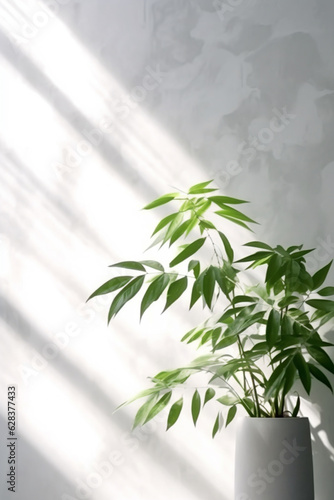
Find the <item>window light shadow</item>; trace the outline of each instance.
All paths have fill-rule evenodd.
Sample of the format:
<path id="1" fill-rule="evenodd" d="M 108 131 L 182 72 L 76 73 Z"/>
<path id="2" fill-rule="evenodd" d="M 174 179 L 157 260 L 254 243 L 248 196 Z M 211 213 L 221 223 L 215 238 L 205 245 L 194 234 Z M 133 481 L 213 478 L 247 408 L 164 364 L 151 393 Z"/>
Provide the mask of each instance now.
<path id="1" fill-rule="evenodd" d="M 55 359 L 50 361 L 50 365 L 64 381 L 67 386 L 71 386 L 73 390 L 73 399 L 77 390 L 86 401 L 86 412 L 90 412 L 89 408 L 95 408 L 102 413 L 104 422 L 107 427 L 112 423 L 117 426 L 119 432 L 128 433 L 129 440 L 131 436 L 129 432 L 132 424 L 132 420 L 125 411 L 121 411 L 112 418 L 111 414 L 116 405 L 111 396 L 93 379 L 87 375 L 65 355 L 60 352 Z M 188 470 L 196 469 L 191 485 L 186 486 L 201 499 L 205 494 L 216 500 L 221 500 L 223 494 L 215 488 L 195 464 L 187 460 L 184 455 L 171 447 L 166 441 L 162 442 L 158 433 L 151 433 L 154 444 L 153 450 L 150 446 L 142 446 L 141 450 L 146 454 L 153 455 L 155 462 L 171 476 L 175 476 L 174 463 L 180 464 Z M 45 342 L 43 336 L 23 315 L 20 311 L 2 295 L 0 302 L 1 306 L 0 315 L 11 329 L 13 334 L 19 337 L 20 341 L 39 351 Z M 114 438 L 107 437 L 105 443 L 106 449 L 111 449 L 114 445 Z M 23 430 L 21 426 L 21 434 L 24 439 Z M 54 431 L 60 433 L 60 429 Z M 101 428 L 101 432 L 106 430 Z"/>
<path id="2" fill-rule="evenodd" d="M 37 89 L 40 94 L 44 99 L 49 100 L 52 98 L 52 103 L 55 107 L 60 115 L 80 134 L 82 130 L 92 130 L 96 127 L 86 117 L 54 84 L 32 61 L 28 56 L 21 52 L 19 57 L 13 52 L 9 40 L 0 32 L 0 50 L 10 64 L 23 76 L 30 85 Z M 113 168 L 115 174 L 121 177 L 127 182 L 135 181 L 139 185 L 142 192 L 146 199 L 152 199 L 158 196 L 157 192 L 147 181 L 143 176 L 140 171 L 136 170 L 130 163 L 125 160 L 120 151 L 115 148 L 109 140 L 104 140 L 101 144 L 98 149 L 100 156 L 104 159 L 108 166 Z M 80 122 L 80 131 L 78 127 Z"/>

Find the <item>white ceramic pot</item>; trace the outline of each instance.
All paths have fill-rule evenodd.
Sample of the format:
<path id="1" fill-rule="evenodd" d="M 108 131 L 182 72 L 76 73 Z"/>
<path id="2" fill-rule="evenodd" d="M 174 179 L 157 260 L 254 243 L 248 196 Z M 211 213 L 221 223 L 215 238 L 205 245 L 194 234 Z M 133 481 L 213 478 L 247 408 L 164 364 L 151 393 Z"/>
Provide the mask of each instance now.
<path id="1" fill-rule="evenodd" d="M 254 418 L 246 417 L 239 420 L 237 431 L 235 465 L 235 500 L 314 500 L 313 465 L 309 422 L 307 418 Z"/>

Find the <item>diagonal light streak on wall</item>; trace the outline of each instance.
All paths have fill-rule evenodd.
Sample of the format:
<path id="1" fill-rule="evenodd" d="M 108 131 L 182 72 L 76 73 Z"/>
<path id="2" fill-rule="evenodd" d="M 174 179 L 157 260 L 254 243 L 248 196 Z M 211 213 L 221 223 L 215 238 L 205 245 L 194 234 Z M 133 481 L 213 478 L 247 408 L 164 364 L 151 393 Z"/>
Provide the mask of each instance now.
<path id="1" fill-rule="evenodd" d="M 46 366 L 38 371 L 32 361 L 64 326 L 69 318 L 80 323 L 82 334 L 64 349 L 63 355 L 108 389 L 119 401 L 139 386 L 138 375 L 128 370 L 129 361 L 137 364 L 142 380 L 150 373 L 158 370 L 151 351 L 142 335 L 136 338 L 133 321 L 126 315 L 114 328 L 114 338 L 105 338 L 105 306 L 99 308 L 91 322 L 78 317 L 77 310 L 97 283 L 98 274 L 105 278 L 105 266 L 129 253 L 143 250 L 157 216 L 149 214 L 150 230 L 145 232 L 143 226 L 143 215 L 137 211 L 148 200 L 125 179 L 115 174 L 97 146 L 82 161 L 79 166 L 58 176 L 53 167 L 54 161 L 66 161 L 66 153 L 86 137 L 51 104 L 58 89 L 94 128 L 102 119 L 110 119 L 114 101 L 105 94 L 116 94 L 121 102 L 129 101 L 129 95 L 75 39 L 56 17 L 46 31 L 41 31 L 31 43 L 18 48 L 45 76 L 52 84 L 49 98 L 34 87 L 33 78 L 28 82 L 20 72 L 20 65 L 1 58 L 5 88 L 3 98 L 6 120 L 0 131 L 5 169 L 1 173 L 1 193 L 6 201 L 6 210 L 12 219 L 8 238 L 3 246 L 8 255 L 4 275 L 4 294 L 41 331 L 40 347 L 32 345 L 29 331 L 20 332 L 27 335 L 26 344 L 13 330 L 3 323 L 5 344 L 12 360 L 2 380 L 5 384 L 16 379 L 21 388 L 21 432 L 30 443 L 53 461 L 67 480 L 90 472 L 93 462 L 104 457 L 106 442 L 112 449 L 119 424 L 112 423 L 96 404 L 94 392 L 83 393 L 84 387 L 66 382 L 57 358 L 48 360 Z M 159 192 L 182 177 L 180 169 L 184 170 L 185 185 L 202 179 L 200 169 L 164 131 L 158 127 L 141 106 L 130 102 L 131 109 L 127 119 L 115 118 L 111 133 L 103 133 L 103 140 L 113 144 L 144 180 Z M 153 348 L 157 353 L 162 339 L 168 343 L 169 328 L 174 322 L 171 317 Z M 118 476 L 112 480 L 124 491 L 128 482 L 126 470 L 121 468 Z M 160 327 L 152 320 L 144 326 L 151 338 Z M 27 387 L 22 378 L 22 368 L 36 372 L 27 378 Z M 198 450 L 188 462 L 196 469 L 200 454 Z M 124 381 L 122 391 L 113 377 L 116 371 Z M 148 453 L 139 469 L 151 467 Z M 128 491 L 135 496 L 136 483 L 128 485 Z M 127 213 L 119 213 L 118 209 L 125 200 Z M 27 13 L 20 13 L 18 22 L 25 22 Z M 162 474 L 163 467 L 156 462 L 156 474 Z M 19 113 L 13 114 L 14 104 L 11 95 L 17 98 L 15 105 Z M 174 449 L 175 457 L 179 447 L 180 434 Z M 212 485 L 212 498 L 219 496 Z M 186 176 L 190 170 L 195 178 L 190 180 Z M 128 233 L 122 229 L 127 225 L 133 229 Z M 12 5 L 10 10 L 11 20 L 15 12 Z M 128 335 L 120 336 L 123 327 Z M 131 242 L 136 238 L 137 248 Z M 83 314 L 89 316 L 88 307 Z M 57 200 L 62 200 L 63 210 Z M 2 227 L 4 233 L 10 228 Z"/>
<path id="2" fill-rule="evenodd" d="M 102 66 L 99 62 L 88 53 L 64 24 L 54 16 L 45 29 L 40 28 L 29 43 L 23 43 L 16 49 L 28 55 L 30 59 L 71 102 L 97 129 L 102 122 L 112 123 L 111 127 L 102 131 L 103 138 L 113 143 L 116 147 L 121 148 L 124 157 L 140 168 L 141 175 L 149 174 L 156 183 L 173 181 L 173 169 L 182 169 L 186 172 L 190 166 L 196 178 L 201 178 L 201 168 L 194 159 L 190 158 L 175 141 L 150 118 L 141 105 L 130 93 L 136 89 L 125 90 Z M 142 91 L 149 94 L 151 88 L 163 81 L 163 75 L 158 68 L 150 67 L 143 77 Z M 30 2 L 30 10 L 38 12 L 39 2 Z M 115 116 L 115 103 L 117 103 L 119 111 Z M 156 81 L 152 80 L 151 74 L 157 74 Z M 81 136 L 74 138 L 74 147 Z M 60 125 L 64 129 L 64 122 Z"/>

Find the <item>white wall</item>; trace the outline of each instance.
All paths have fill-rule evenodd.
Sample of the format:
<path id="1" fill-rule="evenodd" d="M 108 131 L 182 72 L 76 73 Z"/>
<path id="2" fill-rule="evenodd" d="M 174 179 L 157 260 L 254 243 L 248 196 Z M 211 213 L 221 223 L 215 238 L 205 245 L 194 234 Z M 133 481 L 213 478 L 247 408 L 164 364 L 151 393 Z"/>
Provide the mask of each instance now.
<path id="1" fill-rule="evenodd" d="M 333 139 L 334 87 L 333 33 L 334 4 L 329 0 L 108 0 L 20 0 L 0 2 L 0 58 L 1 78 L 0 107 L 1 201 L 0 228 L 1 278 L 1 435 L 6 436 L 6 385 L 18 386 L 18 463 L 17 500 L 71 500 L 75 499 L 114 500 L 231 500 L 233 493 L 234 425 L 211 441 L 210 431 L 215 414 L 208 411 L 195 431 L 190 424 L 190 412 L 185 412 L 178 425 L 166 434 L 162 420 L 131 436 L 130 430 L 135 408 L 129 407 L 112 416 L 112 409 L 147 383 L 146 377 L 163 368 L 176 366 L 192 355 L 186 347 L 179 348 L 177 340 L 198 318 L 184 316 L 180 307 L 166 314 L 161 324 L 158 308 L 150 311 L 138 326 L 138 304 L 128 307 L 107 329 L 106 325 L 107 301 L 84 304 L 89 293 L 112 275 L 106 266 L 124 258 L 140 258 L 159 214 L 140 212 L 140 208 L 159 194 L 212 178 L 225 193 L 250 200 L 249 213 L 261 223 L 256 235 L 269 241 L 320 247 L 310 263 L 316 270 L 334 257 L 333 189 L 334 143 Z M 317 500 L 332 500 L 334 443 L 333 400 L 328 393 L 317 387 L 312 405 L 306 402 L 303 409 L 314 427 L 314 451 Z M 1 499 L 14 498 L 7 490 L 1 466 Z M 2 439 L 0 453 L 6 469 L 7 452 Z M 109 477 L 96 475 L 99 470 Z"/>

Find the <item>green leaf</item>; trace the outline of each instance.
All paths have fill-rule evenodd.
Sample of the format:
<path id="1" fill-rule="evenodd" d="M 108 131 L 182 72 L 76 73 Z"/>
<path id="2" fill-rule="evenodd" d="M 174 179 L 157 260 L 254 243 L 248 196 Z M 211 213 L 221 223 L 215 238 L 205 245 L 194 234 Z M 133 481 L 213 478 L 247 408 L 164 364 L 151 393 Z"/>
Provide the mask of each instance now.
<path id="1" fill-rule="evenodd" d="M 333 394 L 333 389 L 331 384 L 327 377 L 326 376 L 318 367 L 313 364 L 309 362 L 308 361 L 308 366 L 311 374 L 318 380 L 328 387 L 331 391 Z"/>
<path id="2" fill-rule="evenodd" d="M 216 213 L 221 216 L 225 218 L 225 219 L 230 221 L 252 232 L 253 232 L 248 225 L 243 222 L 242 221 L 227 215 L 222 215 L 221 213 L 215 212 Z"/>
<path id="3" fill-rule="evenodd" d="M 207 238 L 200 238 L 189 244 L 169 263 L 170 267 L 173 267 L 189 257 L 199 250 L 203 245 L 206 239 Z"/>
<path id="4" fill-rule="evenodd" d="M 215 349 L 215 347 L 220 337 L 221 329 L 222 328 L 217 328 L 213 330 L 212 334 L 212 338 L 211 338 L 213 349 Z"/>
<path id="5" fill-rule="evenodd" d="M 271 299 L 267 289 L 263 287 L 259 282 L 258 284 L 252 287 L 251 286 L 251 290 L 255 292 L 262 300 L 268 304 L 268 305 L 273 306 L 275 302 L 275 300 Z"/>
<path id="6" fill-rule="evenodd" d="M 236 278 L 238 272 L 228 261 L 224 261 L 223 268 L 219 268 L 214 266 L 215 275 L 215 279 L 224 294 L 228 297 L 229 293 L 235 288 L 237 279 Z"/>
<path id="7" fill-rule="evenodd" d="M 211 310 L 211 308 L 212 301 L 215 285 L 215 274 L 214 269 L 211 265 L 203 274 L 203 293 L 206 303 Z"/>
<path id="8" fill-rule="evenodd" d="M 325 342 L 320 336 L 318 332 L 314 331 L 311 336 L 310 334 L 309 336 L 309 332 L 308 330 L 305 336 L 308 338 L 308 342 L 310 345 L 322 347 L 333 347 L 334 345 L 334 344 L 329 342 Z"/>
<path id="9" fill-rule="evenodd" d="M 277 347 L 278 353 L 278 354 L 273 357 L 269 365 L 273 365 L 286 358 L 288 358 L 292 356 L 296 353 L 297 347 L 299 344 L 298 340 L 296 340 L 294 346 L 295 344 L 295 347 L 287 349 L 288 348 L 283 347 L 284 343 L 280 343 L 279 347 Z"/>
<path id="10" fill-rule="evenodd" d="M 291 246 L 287 248 L 287 252 L 291 254 L 293 252 L 296 250 L 301 250 L 303 246 L 304 245 L 298 245 L 300 246 L 293 245 L 295 246 Z"/>
<path id="11" fill-rule="evenodd" d="M 153 241 L 146 249 L 145 252 L 157 245 L 160 244 L 160 247 L 164 245 L 165 241 L 164 242 L 165 236 L 165 232 L 161 232 Z"/>
<path id="12" fill-rule="evenodd" d="M 196 390 L 193 395 L 191 407 L 193 421 L 195 426 L 197 426 L 196 425 L 199 415 L 201 407 L 201 399 L 197 389 Z"/>
<path id="13" fill-rule="evenodd" d="M 152 260 L 144 260 L 139 263 L 144 264 L 142 265 L 147 266 L 162 272 L 164 271 L 164 267 L 159 262 Z"/>
<path id="14" fill-rule="evenodd" d="M 232 303 L 233 305 L 241 303 L 250 302 L 255 303 L 253 302 L 258 302 L 258 299 L 254 297 L 243 295 L 238 295 L 240 296 L 235 296 L 232 301 Z"/>
<path id="15" fill-rule="evenodd" d="M 148 414 L 146 418 L 144 423 L 146 423 L 152 419 L 166 407 L 171 399 L 172 391 L 168 391 L 168 392 L 164 394 L 152 408 Z"/>
<path id="16" fill-rule="evenodd" d="M 277 254 L 274 254 L 271 258 L 268 264 L 265 280 L 266 283 L 274 283 L 278 276 L 279 276 L 279 272 L 281 271 L 282 265 L 283 260 L 281 256 Z"/>
<path id="17" fill-rule="evenodd" d="M 220 237 L 223 243 L 227 257 L 230 263 L 232 264 L 233 262 L 234 257 L 234 253 L 230 243 L 227 237 L 222 232 L 218 231 Z"/>
<path id="18" fill-rule="evenodd" d="M 158 300 L 162 293 L 169 283 L 170 279 L 169 275 L 164 273 L 159 276 L 150 284 L 145 293 L 141 303 L 140 318 L 142 318 L 143 314 L 152 303 Z"/>
<path id="19" fill-rule="evenodd" d="M 238 397 L 237 397 L 233 394 L 229 393 L 224 395 L 219 398 L 217 398 L 217 401 L 224 405 L 229 406 L 231 406 L 238 402 Z"/>
<path id="20" fill-rule="evenodd" d="M 278 311 L 274 309 L 272 309 L 269 314 L 266 327 L 266 340 L 269 347 L 270 348 L 271 348 L 275 345 L 277 341 L 279 336 L 280 322 L 280 315 Z"/>
<path id="21" fill-rule="evenodd" d="M 291 319 L 286 315 L 284 315 L 282 319 L 281 326 L 281 336 L 283 337 L 292 335 L 293 331 L 293 324 Z"/>
<path id="22" fill-rule="evenodd" d="M 140 262 L 132 261 L 123 261 L 125 262 L 121 262 L 108 266 L 111 267 L 118 267 L 136 270 L 145 272 L 145 268 Z"/>
<path id="23" fill-rule="evenodd" d="M 237 342 L 238 338 L 237 335 L 230 335 L 226 337 L 223 336 L 222 340 L 217 344 L 218 338 L 216 341 L 213 345 L 214 351 L 223 349 Z"/>
<path id="24" fill-rule="evenodd" d="M 240 367 L 240 361 L 232 359 L 228 360 L 230 361 L 227 361 L 223 364 L 221 364 L 215 367 L 214 373 L 212 377 L 209 382 L 210 383 L 214 381 L 215 379 L 219 378 L 219 384 L 220 388 L 228 388 L 228 385 L 224 383 L 224 382 L 238 371 Z M 225 356 L 229 358 L 231 356 Z M 231 402 L 231 405 L 235 403 Z"/>
<path id="25" fill-rule="evenodd" d="M 291 363 L 287 368 L 286 372 L 285 373 L 285 380 L 283 390 L 283 396 L 285 397 L 289 392 L 293 386 L 295 381 L 296 371 L 296 367 Z"/>
<path id="26" fill-rule="evenodd" d="M 286 297 L 285 297 L 278 302 L 278 306 L 283 309 L 284 308 L 290 305 L 299 301 L 300 301 L 300 298 L 296 296 L 291 295 Z"/>
<path id="27" fill-rule="evenodd" d="M 171 283 L 168 289 L 167 293 L 167 297 L 166 304 L 163 310 L 163 312 L 169 307 L 177 300 L 179 299 L 182 294 L 183 294 L 187 287 L 188 281 L 187 277 L 185 276 Z"/>
<path id="28" fill-rule="evenodd" d="M 202 329 L 196 329 L 195 333 L 191 336 L 187 343 L 189 343 L 193 342 L 202 336 L 205 330 L 205 328 L 200 328 Z"/>
<path id="29" fill-rule="evenodd" d="M 206 229 L 216 229 L 215 225 L 210 221 L 208 220 L 202 220 L 199 223 L 199 227 L 202 235 L 204 231 Z"/>
<path id="30" fill-rule="evenodd" d="M 198 224 L 198 218 L 196 216 L 192 216 L 190 220 L 191 221 L 187 229 L 185 234 L 186 236 L 190 234 L 190 233 Z"/>
<path id="31" fill-rule="evenodd" d="M 291 253 L 291 257 L 295 260 L 300 260 L 298 261 L 304 260 L 300 258 L 303 257 L 308 254 L 314 251 L 316 249 L 310 249 L 306 250 L 302 250 L 294 253 Z"/>
<path id="32" fill-rule="evenodd" d="M 280 294 L 284 289 L 284 284 L 281 279 L 278 279 L 275 283 L 273 289 L 274 295 L 276 296 L 280 295 Z"/>
<path id="33" fill-rule="evenodd" d="M 227 205 L 224 205 L 222 210 L 218 211 L 215 212 L 215 213 L 224 217 L 226 216 L 234 219 L 238 219 L 239 221 L 243 221 L 252 223 L 256 223 L 256 221 L 255 221 L 241 212 Z"/>
<path id="34" fill-rule="evenodd" d="M 311 290 L 312 290 L 313 286 L 313 281 L 311 275 L 301 266 L 299 277 L 300 284 L 298 288 L 296 289 L 301 293 L 306 293 L 306 291 Z"/>
<path id="35" fill-rule="evenodd" d="M 167 203 L 176 198 L 179 194 L 180 193 L 171 193 L 164 195 L 156 199 L 150 203 L 143 207 L 143 209 L 147 210 L 150 209 L 155 208 L 162 205 Z"/>
<path id="36" fill-rule="evenodd" d="M 151 396 L 154 394 L 157 394 L 159 391 L 160 390 L 155 387 L 147 389 L 141 391 L 134 396 L 128 400 L 119 405 L 113 412 L 114 413 L 120 409 L 121 408 L 130 404 L 139 399 L 144 397 Z"/>
<path id="37" fill-rule="evenodd" d="M 96 296 L 107 294 L 116 290 L 122 287 L 128 283 L 133 277 L 131 276 L 121 276 L 113 278 L 105 283 L 92 293 L 87 300 L 87 301 Z"/>
<path id="38" fill-rule="evenodd" d="M 241 399 L 240 402 L 248 414 L 252 417 L 256 416 L 255 405 L 252 399 L 251 399 L 247 397 Z"/>
<path id="39" fill-rule="evenodd" d="M 270 399 L 277 389 L 281 384 L 282 379 L 284 375 L 284 371 L 287 369 L 288 365 L 292 362 L 291 358 L 288 358 L 280 364 L 272 373 L 268 381 L 267 381 L 265 393 L 265 397 L 267 401 Z"/>
<path id="40" fill-rule="evenodd" d="M 181 338 L 181 342 L 183 342 L 189 338 L 190 337 L 191 337 L 194 332 L 197 331 L 197 327 L 195 328 L 193 328 L 189 331 Z"/>
<path id="41" fill-rule="evenodd" d="M 206 391 L 205 395 L 204 400 L 203 406 L 212 399 L 213 399 L 216 393 L 214 389 L 212 388 L 208 388 Z"/>
<path id="42" fill-rule="evenodd" d="M 171 221 L 166 229 L 163 239 L 162 246 L 169 240 L 177 229 L 182 223 L 183 221 L 184 215 L 182 212 L 178 212 L 175 218 Z"/>
<path id="43" fill-rule="evenodd" d="M 266 311 L 260 311 L 254 314 L 251 313 L 257 305 L 253 304 L 255 305 L 250 305 L 246 307 L 243 307 L 241 311 L 238 315 L 236 319 L 231 323 L 225 331 L 224 335 L 238 335 L 254 324 L 261 322 L 262 324 L 263 317 Z"/>
<path id="44" fill-rule="evenodd" d="M 223 315 L 219 318 L 218 323 L 224 323 L 229 324 L 230 322 L 231 317 L 235 315 L 240 311 L 244 308 L 243 307 L 239 307 L 235 308 L 236 307 L 230 307 L 225 311 Z"/>
<path id="45" fill-rule="evenodd" d="M 228 296 L 230 289 L 230 283 L 227 278 L 226 274 L 223 269 L 213 266 L 212 265 L 213 269 L 214 267 L 215 279 L 218 284 L 220 288 L 226 296 Z"/>
<path id="46" fill-rule="evenodd" d="M 334 318 L 334 311 L 333 311 L 329 313 L 325 313 L 325 314 L 322 318 L 320 322 L 320 326 L 322 326 L 326 324 L 328 322 Z M 319 312 L 318 310 L 317 312 Z"/>
<path id="47" fill-rule="evenodd" d="M 313 290 L 315 290 L 319 288 L 323 283 L 325 280 L 327 276 L 333 261 L 330 261 L 329 264 L 328 264 L 319 270 L 312 276 L 313 284 Z"/>
<path id="48" fill-rule="evenodd" d="M 161 388 L 160 382 L 163 382 L 164 389 L 167 386 L 173 386 L 178 384 L 182 384 L 188 379 L 192 372 L 188 369 L 182 368 L 169 371 L 164 371 L 160 372 L 151 379 L 156 383 L 158 382 L 158 386 Z"/>
<path id="49" fill-rule="evenodd" d="M 191 299 L 189 309 L 191 309 L 196 302 L 197 302 L 201 295 L 201 286 L 200 279 L 201 281 L 201 276 L 198 278 L 197 278 L 193 285 L 192 290 Z"/>
<path id="50" fill-rule="evenodd" d="M 302 336 L 295 333 L 292 336 L 292 334 L 288 336 L 283 337 L 281 341 L 280 341 L 276 344 L 275 348 L 277 351 L 284 350 L 285 353 L 286 348 L 292 346 L 300 346 L 300 345 L 305 343 L 305 338 Z"/>
<path id="51" fill-rule="evenodd" d="M 288 247 L 287 250 L 290 255 L 297 255 L 300 253 L 309 252 L 314 250 L 315 249 L 311 249 L 303 250 L 303 244 L 300 244 L 302 245 Z M 298 250 L 298 252 L 295 251 Z"/>
<path id="52" fill-rule="evenodd" d="M 196 208 L 195 212 L 195 216 L 197 219 L 207 211 L 211 204 L 211 201 L 200 198 L 200 199 L 196 201 L 198 202 Z"/>
<path id="53" fill-rule="evenodd" d="M 187 230 L 192 223 L 192 219 L 188 219 L 182 223 L 173 233 L 170 238 L 170 246 L 185 233 L 186 233 Z"/>
<path id="54" fill-rule="evenodd" d="M 300 407 L 300 399 L 299 395 L 298 395 L 296 404 L 294 409 L 292 413 L 292 417 L 294 417 L 294 418 L 298 416 L 299 411 Z"/>
<path id="55" fill-rule="evenodd" d="M 225 427 L 226 427 L 231 423 L 235 416 L 237 412 L 237 406 L 235 405 L 229 409 L 226 421 Z"/>
<path id="56" fill-rule="evenodd" d="M 154 230 L 152 234 L 152 236 L 158 232 L 171 222 L 171 221 L 175 219 L 178 214 L 178 212 L 175 212 L 163 218 L 158 224 Z"/>
<path id="57" fill-rule="evenodd" d="M 154 395 L 140 407 L 135 416 L 133 424 L 133 429 L 141 425 L 143 425 L 148 415 L 155 403 L 158 395 Z"/>
<path id="58" fill-rule="evenodd" d="M 322 299 L 311 299 L 306 301 L 307 304 L 316 309 L 328 312 L 330 312 L 334 311 L 334 301 Z"/>
<path id="59" fill-rule="evenodd" d="M 334 287 L 330 286 L 322 289 L 317 292 L 320 296 L 329 296 L 334 295 Z"/>
<path id="60" fill-rule="evenodd" d="M 167 422 L 167 430 L 175 424 L 179 417 L 182 410 L 183 404 L 183 399 L 182 397 L 172 405 L 169 412 Z"/>
<path id="61" fill-rule="evenodd" d="M 213 182 L 213 180 L 209 180 L 209 181 L 199 183 L 192 186 L 190 188 L 188 192 L 188 194 L 196 194 L 204 192 L 202 190 L 206 188 L 207 186 Z"/>
<path id="62" fill-rule="evenodd" d="M 210 329 L 206 331 L 202 337 L 200 342 L 199 345 L 200 346 L 204 345 L 207 341 L 212 339 L 212 336 L 215 331 L 214 329 Z"/>
<path id="63" fill-rule="evenodd" d="M 222 425 L 223 421 L 223 419 L 221 414 L 220 411 L 217 415 L 213 428 L 212 433 L 212 438 L 214 438 L 217 433 L 220 429 Z"/>
<path id="64" fill-rule="evenodd" d="M 297 308 L 290 308 L 288 312 L 289 312 L 289 316 L 295 320 L 295 322 L 293 326 L 294 330 L 294 333 L 298 332 L 298 327 L 299 329 L 301 324 L 308 324 L 309 322 L 308 313 L 304 312 Z"/>
<path id="65" fill-rule="evenodd" d="M 311 378 L 309 369 L 307 364 L 304 358 L 300 352 L 296 353 L 293 359 L 294 364 L 297 368 L 300 379 L 308 395 L 310 393 L 311 385 Z"/>
<path id="66" fill-rule="evenodd" d="M 311 317 L 311 321 L 313 322 L 332 314 L 334 313 L 328 313 L 324 311 L 319 310 L 315 310 L 312 315 Z"/>
<path id="67" fill-rule="evenodd" d="M 290 255 L 288 251 L 284 249 L 281 245 L 277 245 L 275 249 L 273 250 L 278 253 L 284 257 L 290 258 Z"/>
<path id="68" fill-rule="evenodd" d="M 257 262 L 272 255 L 272 252 L 264 251 L 259 251 L 240 259 L 237 261 L 238 263 L 249 262 Z"/>
<path id="69" fill-rule="evenodd" d="M 243 200 L 226 196 L 210 196 L 209 199 L 217 205 L 222 208 L 224 208 L 227 203 L 227 205 L 232 204 L 237 204 L 250 203 L 247 201 Z"/>
<path id="70" fill-rule="evenodd" d="M 255 248 L 259 248 L 273 252 L 273 248 L 267 244 L 259 241 L 251 241 L 253 242 L 249 242 L 245 244 L 244 245 L 244 246 L 255 247 Z"/>
<path id="71" fill-rule="evenodd" d="M 116 296 L 112 302 L 109 310 L 108 319 L 108 324 L 112 318 L 118 314 L 122 307 L 138 293 L 144 282 L 145 276 L 141 275 L 142 276 L 138 276 L 129 282 Z"/>
<path id="72" fill-rule="evenodd" d="M 189 273 L 192 269 L 195 277 L 195 278 L 199 278 L 198 277 L 200 273 L 200 264 L 198 260 L 191 260 L 188 265 L 188 269 Z"/>
<path id="73" fill-rule="evenodd" d="M 309 353 L 321 366 L 325 368 L 329 371 L 334 374 L 334 364 L 333 362 L 326 352 L 320 347 L 312 346 L 313 347 L 307 346 L 306 346 Z"/>
<path id="74" fill-rule="evenodd" d="M 184 200 L 179 209 L 179 212 L 184 213 L 188 211 L 192 211 L 191 212 L 196 208 L 198 202 L 202 202 L 200 201 L 204 199 L 202 198 L 196 199 L 195 197 L 191 198 L 187 198 L 189 197 L 185 198 L 181 198 Z"/>
<path id="75" fill-rule="evenodd" d="M 217 364 L 217 357 L 212 355 L 213 354 L 206 354 L 199 357 L 192 361 L 189 365 L 189 367 L 196 368 L 207 368 L 207 367 L 212 365 Z"/>

